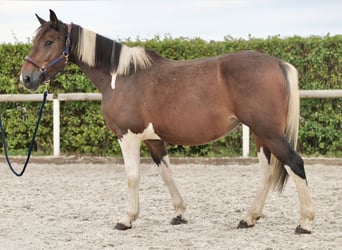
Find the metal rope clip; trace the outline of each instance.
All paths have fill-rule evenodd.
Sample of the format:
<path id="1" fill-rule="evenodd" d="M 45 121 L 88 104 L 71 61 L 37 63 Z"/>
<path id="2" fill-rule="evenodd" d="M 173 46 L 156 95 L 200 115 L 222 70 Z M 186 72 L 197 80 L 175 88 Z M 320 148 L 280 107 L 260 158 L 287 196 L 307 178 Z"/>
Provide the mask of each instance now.
<path id="1" fill-rule="evenodd" d="M 46 79 L 44 83 L 45 83 L 45 88 L 44 93 L 48 93 L 48 87 L 50 83 L 50 79 Z"/>

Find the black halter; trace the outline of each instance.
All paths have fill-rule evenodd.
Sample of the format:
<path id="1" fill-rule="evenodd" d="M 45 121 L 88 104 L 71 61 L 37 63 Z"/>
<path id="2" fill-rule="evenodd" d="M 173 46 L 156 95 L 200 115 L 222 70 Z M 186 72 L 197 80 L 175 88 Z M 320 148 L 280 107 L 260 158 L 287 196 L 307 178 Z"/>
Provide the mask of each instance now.
<path id="1" fill-rule="evenodd" d="M 45 65 L 42 65 L 32 58 L 28 56 L 25 57 L 25 61 L 29 62 L 38 68 L 43 76 L 43 80 L 46 81 L 50 80 L 49 79 L 48 73 L 48 69 L 61 61 L 65 60 L 64 61 L 64 65 L 66 66 L 67 65 L 69 60 L 69 56 L 71 44 L 71 34 L 72 24 L 67 24 L 67 29 L 68 31 L 66 41 L 66 45 L 64 50 L 60 56 L 54 59 Z"/>

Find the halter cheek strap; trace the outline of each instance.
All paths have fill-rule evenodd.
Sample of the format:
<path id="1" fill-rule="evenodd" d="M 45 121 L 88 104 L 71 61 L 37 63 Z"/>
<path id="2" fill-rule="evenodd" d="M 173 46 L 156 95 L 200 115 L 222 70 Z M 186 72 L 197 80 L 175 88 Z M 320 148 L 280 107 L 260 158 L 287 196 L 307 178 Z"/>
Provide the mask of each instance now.
<path id="1" fill-rule="evenodd" d="M 64 50 L 62 54 L 58 57 L 49 62 L 45 65 L 42 65 L 32 58 L 28 56 L 25 57 L 25 61 L 26 61 L 32 64 L 38 68 L 43 76 L 43 79 L 44 81 L 49 80 L 49 77 L 47 72 L 49 68 L 60 62 L 64 60 L 64 64 L 66 67 L 69 61 L 69 56 L 71 44 L 71 34 L 72 24 L 67 24 L 67 29 L 68 31 L 66 41 L 66 45 Z"/>

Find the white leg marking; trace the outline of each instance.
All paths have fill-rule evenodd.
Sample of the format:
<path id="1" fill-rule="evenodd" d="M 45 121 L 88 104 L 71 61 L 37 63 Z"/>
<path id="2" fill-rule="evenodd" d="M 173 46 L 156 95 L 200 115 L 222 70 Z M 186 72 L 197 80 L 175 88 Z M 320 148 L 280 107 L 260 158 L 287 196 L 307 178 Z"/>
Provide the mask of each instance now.
<path id="1" fill-rule="evenodd" d="M 128 182 L 128 209 L 127 214 L 118 222 L 128 227 L 131 227 L 131 223 L 136 220 L 139 214 L 139 189 L 140 175 L 139 171 L 140 159 L 140 152 L 141 136 L 130 132 L 123 136 L 119 141 L 123 156 L 124 160 L 126 173 Z"/>
<path id="2" fill-rule="evenodd" d="M 184 215 L 186 208 L 186 206 L 182 197 L 178 189 L 174 180 L 170 163 L 168 155 L 165 155 L 162 160 L 162 164 L 159 165 L 158 168 L 159 173 L 166 185 L 170 193 L 172 199 L 172 203 L 175 209 L 175 214 L 174 218 L 178 218 L 177 217 L 181 218 L 185 220 Z"/>
<path id="3" fill-rule="evenodd" d="M 139 198 L 140 166 L 140 147 L 142 140 L 149 139 L 160 139 L 158 135 L 155 134 L 153 126 L 150 122 L 146 129 L 141 133 L 136 134 L 131 132 L 130 130 L 119 140 L 119 144 L 121 148 L 124 160 L 125 167 L 128 183 L 128 209 L 127 213 L 119 222 L 127 227 L 131 227 L 131 223 L 137 219 L 140 211 L 139 208 Z"/>
<path id="4" fill-rule="evenodd" d="M 292 171 L 290 167 L 285 165 L 286 170 L 293 179 L 295 183 L 297 189 L 300 206 L 300 212 L 301 216 L 300 221 L 300 226 L 304 229 L 311 232 L 312 228 L 312 223 L 314 219 L 315 215 L 315 211 L 311 198 L 309 190 L 307 185 L 306 180 L 305 180 L 298 176 Z"/>
<path id="5" fill-rule="evenodd" d="M 245 220 L 249 226 L 253 226 L 256 222 L 261 216 L 262 215 L 262 211 L 264 207 L 267 196 L 271 186 L 271 177 L 272 173 L 271 168 L 268 163 L 267 159 L 264 153 L 263 148 L 260 148 L 260 152 L 258 153 L 259 163 L 261 164 L 261 168 L 262 174 L 261 184 L 258 190 L 255 198 L 250 208 L 247 213 Z"/>

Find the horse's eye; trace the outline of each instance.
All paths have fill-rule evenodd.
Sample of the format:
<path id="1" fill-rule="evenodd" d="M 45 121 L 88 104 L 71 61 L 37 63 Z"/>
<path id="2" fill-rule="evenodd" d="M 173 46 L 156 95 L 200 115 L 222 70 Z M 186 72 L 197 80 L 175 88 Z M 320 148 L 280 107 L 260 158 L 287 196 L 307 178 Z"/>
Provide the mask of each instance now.
<path id="1" fill-rule="evenodd" d="M 49 46 L 54 42 L 50 40 L 49 40 L 45 42 L 45 46 Z"/>

